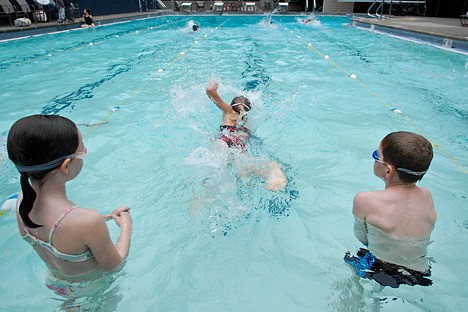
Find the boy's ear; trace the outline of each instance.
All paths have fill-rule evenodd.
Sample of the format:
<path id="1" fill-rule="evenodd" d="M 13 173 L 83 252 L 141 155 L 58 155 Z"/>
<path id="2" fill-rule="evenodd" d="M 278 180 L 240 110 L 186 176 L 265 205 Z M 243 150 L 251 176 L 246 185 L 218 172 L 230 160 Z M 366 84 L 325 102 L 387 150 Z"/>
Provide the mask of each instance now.
<path id="1" fill-rule="evenodd" d="M 395 174 L 396 174 L 396 168 L 392 165 L 387 164 L 386 169 L 386 178 L 389 178 Z"/>

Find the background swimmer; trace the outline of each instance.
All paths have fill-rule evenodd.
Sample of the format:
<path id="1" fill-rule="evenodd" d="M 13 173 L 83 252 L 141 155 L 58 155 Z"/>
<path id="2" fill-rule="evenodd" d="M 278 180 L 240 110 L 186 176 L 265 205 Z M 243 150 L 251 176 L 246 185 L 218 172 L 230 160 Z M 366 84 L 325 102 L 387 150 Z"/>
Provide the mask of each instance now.
<path id="1" fill-rule="evenodd" d="M 298 21 L 302 24 L 306 25 L 317 26 L 321 25 L 320 21 L 315 18 L 315 16 L 311 16 L 304 19 L 302 19 L 298 18 Z"/>
<path id="2" fill-rule="evenodd" d="M 199 30 L 200 26 L 192 20 L 191 20 L 187 22 L 185 28 L 184 27 L 183 32 L 191 33 L 195 32 Z"/>

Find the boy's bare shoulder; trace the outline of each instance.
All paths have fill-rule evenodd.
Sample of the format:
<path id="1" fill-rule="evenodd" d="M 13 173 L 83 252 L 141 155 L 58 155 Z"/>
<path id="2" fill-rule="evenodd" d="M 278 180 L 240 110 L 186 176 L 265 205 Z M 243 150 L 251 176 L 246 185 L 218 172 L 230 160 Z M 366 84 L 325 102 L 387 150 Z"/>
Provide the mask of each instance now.
<path id="1" fill-rule="evenodd" d="M 368 214 L 372 212 L 379 207 L 379 203 L 382 197 L 382 191 L 369 191 L 367 192 L 360 192 L 355 195 L 353 203 L 353 213 L 360 219 L 364 220 Z"/>
<path id="2" fill-rule="evenodd" d="M 360 192 L 355 195 L 354 199 L 354 203 L 360 205 L 368 206 L 372 206 L 374 205 L 380 200 L 384 197 L 383 191 L 369 191 L 365 192 Z"/>

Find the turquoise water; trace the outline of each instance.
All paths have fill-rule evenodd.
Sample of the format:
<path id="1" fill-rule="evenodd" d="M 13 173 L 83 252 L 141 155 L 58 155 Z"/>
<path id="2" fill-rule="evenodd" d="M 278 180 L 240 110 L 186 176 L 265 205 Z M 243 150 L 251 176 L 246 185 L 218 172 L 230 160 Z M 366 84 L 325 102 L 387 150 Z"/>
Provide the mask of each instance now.
<path id="1" fill-rule="evenodd" d="M 294 16 L 274 16 L 271 25 L 261 16 L 182 16 L 156 18 L 107 26 L 0 42 L 0 181 L 0 198 L 18 191 L 18 174 L 6 158 L 4 141 L 11 124 L 19 118 L 34 113 L 61 114 L 80 124 L 104 123 L 97 127 L 80 126 L 88 152 L 83 171 L 68 187 L 68 196 L 82 206 L 106 212 L 121 204 L 131 206 L 134 225 L 130 254 L 123 273 L 106 293 L 83 299 L 93 310 L 106 311 L 294 311 L 339 311 L 348 310 L 461 311 L 468 305 L 466 255 L 468 229 L 467 186 L 468 57 L 462 55 L 349 27 L 347 17 L 322 17 L 312 25 L 301 25 Z M 358 191 L 382 189 L 382 182 L 373 175 L 371 154 L 385 134 L 401 129 L 421 133 L 438 146 L 429 172 L 419 184 L 431 189 L 439 216 L 428 253 L 434 260 L 431 287 L 404 287 L 380 290 L 373 281 L 353 281 L 351 270 L 341 261 L 346 250 L 354 251 L 361 246 L 353 234 L 352 199 Z M 268 192 L 260 178 L 237 179 L 235 168 L 225 166 L 227 156 L 212 148 L 222 114 L 206 97 L 205 88 L 210 79 L 221 80 L 220 95 L 227 101 L 241 92 L 252 100 L 251 127 L 255 136 L 249 151 L 255 157 L 278 161 L 284 166 L 289 184 L 283 193 Z M 1 311 L 59 310 L 62 303 L 44 285 L 45 268 L 31 248 L 20 239 L 13 214 L 7 212 L 0 217 Z M 199 32 L 191 33 L 186 25 L 191 19 L 201 25 Z M 109 224 L 114 238 L 119 231 L 114 224 Z M 400 109 L 404 115 L 393 113 L 392 108 Z"/>

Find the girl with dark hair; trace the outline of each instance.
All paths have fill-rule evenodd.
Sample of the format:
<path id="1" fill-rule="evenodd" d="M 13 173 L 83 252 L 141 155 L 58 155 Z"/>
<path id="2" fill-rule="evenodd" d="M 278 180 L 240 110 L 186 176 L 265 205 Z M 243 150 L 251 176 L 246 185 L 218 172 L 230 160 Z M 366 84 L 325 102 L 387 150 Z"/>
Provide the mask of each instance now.
<path id="1" fill-rule="evenodd" d="M 20 180 L 22 191 L 17 200 L 17 220 L 20 233 L 23 239 L 32 245 L 49 270 L 46 280 L 47 287 L 66 297 L 80 297 L 87 293 L 96 291 L 97 286 L 101 287 L 112 282 L 111 272 L 119 268 L 128 254 L 131 230 L 131 220 L 128 207 L 119 207 L 106 216 L 96 211 L 80 207 L 66 197 L 66 183 L 74 179 L 82 171 L 83 159 L 87 153 L 81 134 L 74 123 L 68 119 L 60 116 L 34 115 L 20 119 L 14 123 L 10 130 L 7 141 L 8 156 L 21 174 Z M 116 244 L 112 242 L 106 223 L 108 219 L 113 219 L 121 228 L 120 236 Z"/>
<path id="2" fill-rule="evenodd" d="M 95 27 L 93 19 L 89 9 L 85 8 L 83 12 L 83 16 L 82 20 L 84 23 L 80 26 L 83 28 Z"/>
<path id="3" fill-rule="evenodd" d="M 241 96 L 235 96 L 229 105 L 222 99 L 217 92 L 218 86 L 218 82 L 211 82 L 206 89 L 206 93 L 211 100 L 223 113 L 219 139 L 223 144 L 229 148 L 235 148 L 240 149 L 246 156 L 246 148 L 249 141 L 250 130 L 246 126 L 246 115 L 251 109 L 251 104 L 248 98 Z M 286 187 L 287 180 L 281 165 L 274 161 L 266 163 L 257 159 L 249 158 L 251 165 L 244 169 L 242 173 L 244 175 L 253 173 L 265 177 L 268 189 L 275 191 L 282 190 Z"/>

